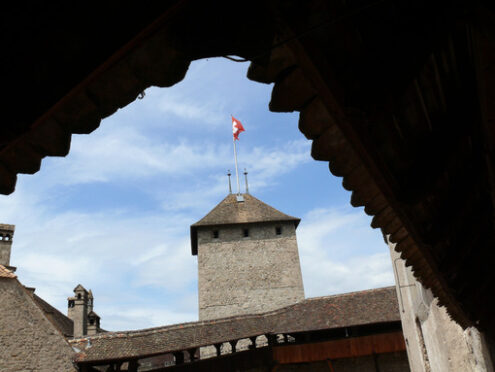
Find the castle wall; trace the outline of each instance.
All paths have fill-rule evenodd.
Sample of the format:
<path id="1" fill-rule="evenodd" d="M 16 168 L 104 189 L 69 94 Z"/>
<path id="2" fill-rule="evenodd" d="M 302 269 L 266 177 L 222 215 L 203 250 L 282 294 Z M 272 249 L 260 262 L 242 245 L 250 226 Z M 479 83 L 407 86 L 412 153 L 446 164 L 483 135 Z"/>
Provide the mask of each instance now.
<path id="1" fill-rule="evenodd" d="M 75 371 L 72 361 L 73 351 L 63 336 L 45 316 L 29 294 L 16 279 L 0 279 L 0 371 L 5 372 L 32 371 L 40 372 L 65 371 Z"/>
<path id="2" fill-rule="evenodd" d="M 304 299 L 304 293 L 294 223 L 287 222 L 283 223 L 268 223 L 198 228 L 198 255 L 199 319 L 205 320 L 236 315 L 265 312 L 293 304 Z M 243 237 L 244 228 L 249 228 L 249 237 Z M 213 230 L 220 232 L 218 238 L 213 237 Z M 281 235 L 276 235 L 276 227 L 281 227 Z"/>
<path id="3" fill-rule="evenodd" d="M 444 307 L 439 306 L 437 299 L 416 280 L 410 267 L 406 267 L 404 261 L 400 258 L 400 254 L 395 251 L 393 244 L 389 244 L 395 275 L 403 331 L 407 347 L 407 352 L 412 372 L 445 372 L 454 371 L 477 372 L 494 372 L 493 366 L 487 345 L 482 334 L 474 327 L 464 330 L 455 322 L 451 320 Z"/>

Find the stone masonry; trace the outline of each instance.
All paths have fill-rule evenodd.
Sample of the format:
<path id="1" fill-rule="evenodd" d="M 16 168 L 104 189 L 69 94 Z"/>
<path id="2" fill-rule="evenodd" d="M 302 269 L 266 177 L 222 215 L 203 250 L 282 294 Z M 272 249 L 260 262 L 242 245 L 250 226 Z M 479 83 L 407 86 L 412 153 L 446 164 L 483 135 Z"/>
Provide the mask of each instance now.
<path id="1" fill-rule="evenodd" d="M 56 372 L 75 371 L 72 361 L 73 351 L 64 337 L 48 319 L 37 305 L 27 290 L 14 278 L 0 278 L 0 371 L 5 372 L 31 371 L 42 372 Z"/>
<path id="2" fill-rule="evenodd" d="M 269 213 L 262 216 L 251 212 L 260 206 L 272 208 L 249 195 L 245 195 L 247 203 L 235 206 L 234 213 L 251 215 L 243 222 L 232 224 L 221 224 L 205 226 L 197 226 L 199 303 L 199 320 L 206 320 L 237 315 L 260 313 L 280 308 L 304 300 L 304 292 L 296 238 L 296 224 L 294 218 L 283 221 L 270 221 Z"/>
<path id="3" fill-rule="evenodd" d="M 0 224 L 0 264 L 6 266 L 10 266 L 10 259 L 12 243 L 15 227 L 14 225 Z"/>
<path id="4" fill-rule="evenodd" d="M 88 291 L 80 284 L 74 288 L 74 296 L 68 298 L 68 311 L 67 316 L 74 322 L 73 334 L 75 338 L 96 334 L 100 332 L 100 317 L 93 310 L 94 299 L 91 290 Z"/>
<path id="5" fill-rule="evenodd" d="M 402 325 L 407 347 L 407 351 L 411 372 L 448 372 L 452 371 L 475 372 L 494 372 L 493 366 L 489 348 L 483 335 L 476 329 L 472 327 L 464 330 L 449 317 L 445 308 L 440 306 L 437 299 L 433 296 L 430 290 L 424 288 L 421 283 L 417 281 L 411 268 L 405 266 L 405 262 L 395 250 L 395 244 L 389 243 L 390 250 L 394 271 Z"/>

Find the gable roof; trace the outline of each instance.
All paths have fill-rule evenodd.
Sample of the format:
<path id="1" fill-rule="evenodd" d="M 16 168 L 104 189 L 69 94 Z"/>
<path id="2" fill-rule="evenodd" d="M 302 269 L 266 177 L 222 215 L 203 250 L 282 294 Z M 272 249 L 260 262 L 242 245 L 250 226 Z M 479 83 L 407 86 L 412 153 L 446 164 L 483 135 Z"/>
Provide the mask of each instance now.
<path id="1" fill-rule="evenodd" d="M 66 337 L 73 337 L 73 321 L 58 310 L 54 307 L 41 298 L 34 293 L 32 295 L 35 302 L 41 309 L 44 313 L 46 317 L 50 319 L 56 328 Z"/>
<path id="2" fill-rule="evenodd" d="M 238 203 L 236 194 L 229 194 L 203 218 L 191 226 L 191 248 L 193 256 L 197 254 L 197 228 L 200 227 L 226 225 L 254 223 L 271 222 L 294 221 L 296 228 L 300 221 L 300 219 L 281 212 L 249 194 L 242 194 L 244 201 Z"/>
<path id="3" fill-rule="evenodd" d="M 0 278 L 5 278 L 14 279 L 17 277 L 13 272 L 8 269 L 3 265 L 0 264 Z"/>
<path id="4" fill-rule="evenodd" d="M 74 289 L 73 291 L 75 292 L 78 291 L 82 291 L 87 292 L 87 290 L 80 284 L 78 284 Z"/>
<path id="5" fill-rule="evenodd" d="M 400 322 L 400 315 L 395 287 L 382 288 L 316 298 L 307 299 L 293 305 L 269 312 L 260 314 L 244 315 L 212 320 L 186 323 L 134 331 L 112 332 L 69 341 L 72 346 L 80 350 L 75 358 L 77 362 L 106 361 L 137 357 L 142 357 L 183 350 L 267 334 L 293 333 L 334 329 L 347 327 Z"/>

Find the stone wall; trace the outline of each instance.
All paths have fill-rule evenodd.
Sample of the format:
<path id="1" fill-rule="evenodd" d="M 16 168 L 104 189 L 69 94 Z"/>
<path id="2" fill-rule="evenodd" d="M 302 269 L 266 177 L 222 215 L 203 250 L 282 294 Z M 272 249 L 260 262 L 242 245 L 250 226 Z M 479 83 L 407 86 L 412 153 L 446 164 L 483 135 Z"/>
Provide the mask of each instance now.
<path id="1" fill-rule="evenodd" d="M 396 284 L 402 325 L 407 347 L 407 352 L 412 372 L 447 372 L 452 371 L 475 372 L 494 372 L 493 365 L 483 335 L 474 328 L 463 329 L 449 317 L 444 307 L 440 307 L 437 300 L 433 296 L 430 290 L 426 290 L 415 278 L 410 267 L 406 267 L 399 253 L 395 252 L 394 245 L 389 244 L 396 280 Z"/>
<path id="2" fill-rule="evenodd" d="M 10 264 L 11 249 L 13 237 L 15 229 L 15 225 L 0 224 L 0 264 L 5 266 L 9 266 Z"/>
<path id="3" fill-rule="evenodd" d="M 304 299 L 304 293 L 294 223 L 269 223 L 203 228 L 198 228 L 198 275 L 199 297 L 199 319 L 204 320 L 237 315 L 265 312 L 293 304 Z M 248 229 L 249 237 L 244 237 L 244 229 Z M 276 234 L 276 227 L 281 228 L 281 235 Z M 218 231 L 218 238 L 214 238 L 214 231 Z"/>
<path id="4" fill-rule="evenodd" d="M 35 303 L 31 296 L 16 279 L 8 279 L 0 278 L 0 372 L 17 372 L 21 371 L 40 372 L 54 372 L 75 371 L 72 361 L 73 351 L 62 335 L 46 317 L 42 311 Z"/>
<path id="5" fill-rule="evenodd" d="M 9 266 L 10 264 L 11 246 L 11 242 L 7 241 L 0 240 L 0 264 L 1 264 L 5 266 Z"/>

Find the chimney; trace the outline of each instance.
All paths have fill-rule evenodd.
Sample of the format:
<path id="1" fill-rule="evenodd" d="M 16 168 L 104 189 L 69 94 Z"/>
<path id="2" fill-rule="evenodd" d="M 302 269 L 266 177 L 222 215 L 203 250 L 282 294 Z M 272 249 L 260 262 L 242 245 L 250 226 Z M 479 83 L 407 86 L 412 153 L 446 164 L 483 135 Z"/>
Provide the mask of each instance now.
<path id="1" fill-rule="evenodd" d="M 93 311 L 91 311 L 88 315 L 88 319 L 87 334 L 90 335 L 94 335 L 100 332 L 100 317 Z"/>
<path id="2" fill-rule="evenodd" d="M 0 264 L 4 266 L 10 267 L 10 259 L 12 243 L 15 227 L 15 225 L 0 224 Z"/>
<path id="3" fill-rule="evenodd" d="M 72 320 L 74 324 L 73 335 L 74 338 L 78 338 L 87 335 L 88 307 L 88 293 L 84 287 L 79 284 L 74 290 L 74 296 L 68 298 L 68 317 Z"/>

